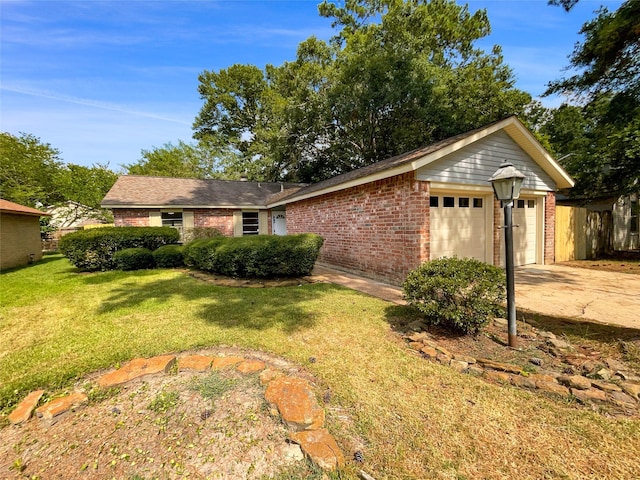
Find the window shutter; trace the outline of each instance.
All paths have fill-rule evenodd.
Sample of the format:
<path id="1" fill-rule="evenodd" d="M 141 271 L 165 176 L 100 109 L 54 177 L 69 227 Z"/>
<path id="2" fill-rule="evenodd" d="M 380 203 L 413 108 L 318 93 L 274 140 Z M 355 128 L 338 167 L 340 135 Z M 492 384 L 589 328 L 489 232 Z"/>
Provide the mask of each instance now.
<path id="1" fill-rule="evenodd" d="M 195 227 L 194 216 L 194 212 L 190 211 L 183 211 L 182 215 L 183 217 L 183 227 L 186 229 L 192 229 Z"/>
<path id="2" fill-rule="evenodd" d="M 161 213 L 160 211 L 149 211 L 149 226 L 157 227 L 162 226 Z"/>
<path id="3" fill-rule="evenodd" d="M 242 236 L 242 212 L 238 210 L 233 212 L 233 221 L 234 237 L 238 237 Z"/>
<path id="4" fill-rule="evenodd" d="M 268 233 L 268 212 L 266 211 L 260 211 L 259 214 L 259 232 L 257 232 L 261 235 L 267 235 Z"/>

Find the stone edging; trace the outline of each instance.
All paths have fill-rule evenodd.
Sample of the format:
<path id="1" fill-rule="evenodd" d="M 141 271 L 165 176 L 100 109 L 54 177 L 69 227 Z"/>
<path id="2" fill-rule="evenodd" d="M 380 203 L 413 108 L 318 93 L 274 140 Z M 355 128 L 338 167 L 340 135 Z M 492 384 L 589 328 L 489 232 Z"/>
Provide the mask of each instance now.
<path id="1" fill-rule="evenodd" d="M 164 355 L 150 358 L 136 358 L 120 368 L 100 376 L 97 380 L 99 388 L 110 388 L 120 386 L 149 375 L 167 374 L 177 366 L 178 371 L 191 370 L 202 372 L 232 367 L 241 373 L 247 374 L 260 372 L 260 382 L 265 388 L 265 399 L 276 407 L 284 423 L 289 427 L 291 440 L 300 445 L 301 449 L 316 465 L 326 470 L 334 470 L 344 465 L 344 456 L 334 438 L 325 427 L 325 413 L 323 408 L 319 405 L 308 381 L 298 377 L 292 377 L 262 361 L 236 356 L 217 357 L 204 355 L 188 355 L 179 357 L 175 355 Z M 64 397 L 58 398 L 36 408 L 45 390 L 39 390 L 30 393 L 13 411 L 8 417 L 11 424 L 17 425 L 29 421 L 35 409 L 35 415 L 43 421 L 56 422 L 62 415 L 88 403 L 88 398 L 86 394 L 76 391 Z"/>
<path id="2" fill-rule="evenodd" d="M 427 332 L 407 333 L 404 337 L 410 348 L 419 352 L 425 359 L 449 366 L 460 372 L 480 376 L 488 380 L 504 384 L 510 384 L 516 387 L 547 392 L 566 398 L 573 397 L 582 404 L 609 404 L 621 409 L 626 413 L 637 413 L 640 409 L 640 383 L 638 379 L 621 370 L 615 372 L 616 383 L 608 381 L 577 374 L 559 374 L 552 372 L 527 374 L 519 365 L 497 362 L 489 359 L 477 358 L 453 353 L 441 346 Z M 559 356 L 571 346 L 567 343 L 557 339 L 549 333 L 548 347 L 554 350 L 554 355 Z M 568 360 L 575 359 L 575 356 L 567 355 Z M 622 365 L 611 365 L 617 367 Z"/>

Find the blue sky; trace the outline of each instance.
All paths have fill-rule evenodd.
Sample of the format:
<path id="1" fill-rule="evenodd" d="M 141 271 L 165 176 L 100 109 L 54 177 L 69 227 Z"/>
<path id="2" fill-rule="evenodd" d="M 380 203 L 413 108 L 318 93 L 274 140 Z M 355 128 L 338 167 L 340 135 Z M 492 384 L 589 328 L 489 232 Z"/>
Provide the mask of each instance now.
<path id="1" fill-rule="evenodd" d="M 329 20 L 317 15 L 318 0 L 279 1 L 205 0 L 108 1 L 0 0 L 1 29 L 0 74 L 0 130 L 16 135 L 20 132 L 31 133 L 59 150 L 63 161 L 80 165 L 105 164 L 116 170 L 141 158 L 141 150 L 161 146 L 168 142 L 191 141 L 191 126 L 202 105 L 197 90 L 199 74 L 205 70 L 218 70 L 236 63 L 249 63 L 262 67 L 294 59 L 297 45 L 311 35 L 326 39 L 333 35 Z M 582 24 L 595 16 L 593 12 L 603 5 L 614 11 L 622 1 L 581 0 L 571 13 L 547 5 L 547 0 L 469 0 L 470 11 L 486 7 L 493 33 L 479 45 L 488 50 L 494 43 L 502 46 L 506 63 L 514 70 L 518 87 L 537 97 L 544 91 L 546 83 L 562 76 Z M 547 98 L 542 101 L 549 106 L 559 105 L 561 98 Z"/>

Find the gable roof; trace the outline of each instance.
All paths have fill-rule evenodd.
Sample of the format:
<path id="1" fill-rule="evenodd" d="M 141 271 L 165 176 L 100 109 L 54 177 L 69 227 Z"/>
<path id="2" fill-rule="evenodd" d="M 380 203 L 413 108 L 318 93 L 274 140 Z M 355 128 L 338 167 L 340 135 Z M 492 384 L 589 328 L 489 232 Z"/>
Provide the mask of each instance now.
<path id="1" fill-rule="evenodd" d="M 26 215 L 27 216 L 52 216 L 45 212 L 29 207 L 12 202 L 0 198 L 0 212 L 5 213 Z"/>
<path id="2" fill-rule="evenodd" d="M 303 188 L 272 203 L 268 206 L 276 206 L 356 186 L 408 172 L 414 171 L 445 156 L 500 130 L 504 130 L 553 180 L 559 188 L 569 188 L 573 186 L 574 182 L 564 169 L 559 165 L 521 122 L 514 115 L 476 129 L 448 138 L 425 147 L 414 150 L 326 180 Z"/>
<path id="3" fill-rule="evenodd" d="M 121 176 L 102 200 L 101 206 L 108 208 L 145 208 L 184 207 L 195 208 L 199 207 L 215 208 L 266 207 L 267 198 L 288 188 L 300 187 L 305 184 L 297 184 L 262 182 L 234 181 L 205 179 L 135 176 Z"/>

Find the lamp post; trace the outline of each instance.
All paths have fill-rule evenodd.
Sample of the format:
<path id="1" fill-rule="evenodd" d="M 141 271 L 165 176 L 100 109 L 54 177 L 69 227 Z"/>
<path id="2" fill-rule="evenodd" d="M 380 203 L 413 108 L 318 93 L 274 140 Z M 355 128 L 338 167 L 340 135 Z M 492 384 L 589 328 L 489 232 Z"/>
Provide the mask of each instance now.
<path id="1" fill-rule="evenodd" d="M 504 161 L 488 181 L 491 182 L 496 198 L 501 201 L 504 210 L 505 228 L 505 263 L 507 287 L 507 309 L 508 331 L 508 345 L 514 349 L 517 345 L 516 321 L 514 271 L 513 234 L 512 211 L 514 200 L 519 197 L 521 187 L 525 176 L 514 167 L 512 163 Z"/>

